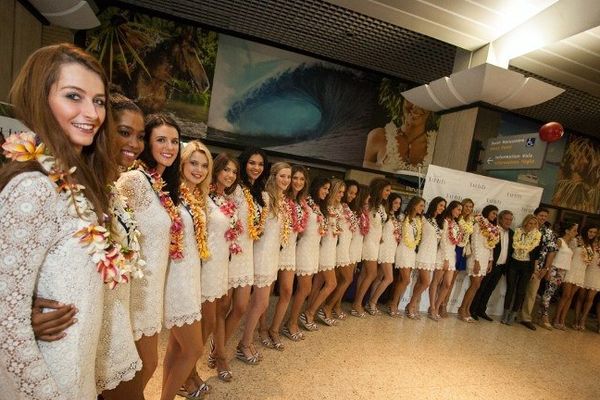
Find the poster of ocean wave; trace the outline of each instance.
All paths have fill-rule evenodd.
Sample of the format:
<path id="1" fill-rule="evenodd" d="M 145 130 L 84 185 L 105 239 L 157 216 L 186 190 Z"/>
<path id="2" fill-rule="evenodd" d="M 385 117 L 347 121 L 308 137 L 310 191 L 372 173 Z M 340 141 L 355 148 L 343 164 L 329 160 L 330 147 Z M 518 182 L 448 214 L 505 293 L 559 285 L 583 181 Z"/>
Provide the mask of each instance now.
<path id="1" fill-rule="evenodd" d="M 384 108 L 377 102 L 382 76 L 359 71 L 280 49 L 220 34 L 219 43 L 208 123 L 209 127 L 208 138 L 222 142 L 252 144 L 281 152 L 358 166 L 363 164 L 364 150 L 368 132 L 378 126 L 384 126 L 388 117 Z"/>

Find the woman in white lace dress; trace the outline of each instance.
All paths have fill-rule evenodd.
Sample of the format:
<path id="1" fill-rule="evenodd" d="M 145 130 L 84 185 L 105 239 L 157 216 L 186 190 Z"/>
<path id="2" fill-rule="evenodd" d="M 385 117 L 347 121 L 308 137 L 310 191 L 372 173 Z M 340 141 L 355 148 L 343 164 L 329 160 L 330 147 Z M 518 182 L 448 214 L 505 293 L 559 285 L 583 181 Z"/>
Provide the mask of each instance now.
<path id="1" fill-rule="evenodd" d="M 596 229 L 596 237 L 593 244 L 594 252 L 594 256 L 589 266 L 586 270 L 584 279 L 583 290 L 579 290 L 579 295 L 577 300 L 576 311 L 581 309 L 581 317 L 579 326 L 584 329 L 585 329 L 587 318 L 595 299 L 596 295 L 600 290 L 600 244 L 597 237 L 598 228 L 596 226 L 592 226 L 589 230 Z M 598 315 L 598 319 L 600 322 L 600 315 Z"/>
<path id="2" fill-rule="evenodd" d="M 208 224 L 207 222 L 209 257 L 202 264 L 202 303 L 203 316 L 202 323 L 204 342 L 212 335 L 211 352 L 214 356 L 209 358 L 209 367 L 217 368 L 219 380 L 229 381 L 233 378 L 225 354 L 225 322 L 231 303 L 229 299 L 229 263 L 233 256 L 242 254 L 243 250 L 239 242 L 244 233 L 244 226 L 239 217 L 239 211 L 232 194 L 237 184 L 239 176 L 239 163 L 231 154 L 223 152 L 219 154 L 214 161 L 212 176 L 212 184 L 207 203 Z"/>
<path id="3" fill-rule="evenodd" d="M 413 319 L 420 319 L 418 307 L 420 303 L 422 293 L 428 288 L 431 281 L 432 273 L 435 269 L 438 247 L 442 232 L 442 228 L 438 223 L 437 217 L 442 214 L 446 206 L 446 201 L 441 197 L 435 197 L 430 203 L 423 219 L 422 237 L 417 251 L 415 267 L 418 271 L 418 278 L 413 289 L 413 293 L 405 311 L 408 318 Z"/>
<path id="4" fill-rule="evenodd" d="M 330 315 L 337 319 L 344 320 L 346 316 L 341 307 L 341 302 L 345 293 L 352 282 L 356 265 L 354 260 L 357 256 L 352 253 L 352 245 L 357 246 L 362 250 L 362 238 L 359 240 L 360 234 L 358 214 L 354 211 L 357 203 L 357 196 L 359 192 L 359 183 L 353 180 L 345 180 L 346 190 L 343 199 L 339 206 L 340 224 L 341 232 L 338 238 L 338 244 L 336 250 L 336 278 L 337 284 L 335 289 L 329 297 L 323 307 L 325 314 Z"/>
<path id="5" fill-rule="evenodd" d="M 391 192 L 391 184 L 388 180 L 381 178 L 374 178 L 370 184 L 369 189 L 370 194 L 369 205 L 369 231 L 364 237 L 362 253 L 363 263 L 357 286 L 356 294 L 352 306 L 351 315 L 363 318 L 366 315 L 362 304 L 367 291 L 375 279 L 377 274 L 377 263 L 383 227 L 383 225 L 387 218 L 384 205 Z"/>
<path id="6" fill-rule="evenodd" d="M 387 220 L 384 224 L 378 260 L 379 265 L 377 277 L 371 288 L 371 295 L 366 309 L 372 316 L 380 313 L 377 307 L 377 303 L 380 297 L 387 288 L 393 281 L 393 267 L 397 250 L 401 236 L 402 213 L 401 215 L 402 199 L 398 193 L 392 193 L 388 198 L 386 206 Z"/>
<path id="7" fill-rule="evenodd" d="M 0 339 L 3 344 L 0 349 L 0 374 L 3 378 L 2 398 L 25 398 L 43 400 L 96 399 L 96 390 L 94 368 L 102 316 L 103 278 L 110 284 L 115 283 L 104 268 L 98 274 L 96 257 L 106 256 L 106 249 L 88 247 L 91 236 L 112 246 L 114 237 L 100 238 L 99 222 L 109 211 L 109 199 L 104 188 L 116 178 L 116 166 L 109 155 L 112 145 L 110 119 L 105 119 L 107 111 L 107 81 L 101 67 L 93 57 L 73 45 L 63 44 L 41 48 L 31 55 L 15 79 L 10 95 L 16 116 L 35 133 L 23 133 L 9 138 L 3 146 L 7 158 L 13 160 L 2 167 L 0 177 L 0 224 L 3 234 L 0 244 Z M 31 325 L 32 298 L 37 296 L 76 306 L 78 310 L 76 323 L 69 327 L 61 340 L 36 343 Z M 121 251 L 112 254 L 122 260 Z M 61 175 L 48 176 L 50 170 Z"/>
<path id="8" fill-rule="evenodd" d="M 395 317 L 400 317 L 399 306 L 400 300 L 403 296 L 411 280 L 411 272 L 415 268 L 416 260 L 416 249 L 421 240 L 423 221 L 422 215 L 425 208 L 425 203 L 424 199 L 418 196 L 414 196 L 408 203 L 404 212 L 404 216 L 401 231 L 401 239 L 396 251 L 395 262 L 395 268 L 399 270 L 398 276 L 394 286 L 392 296 L 388 304 L 390 316 Z"/>
<path id="9" fill-rule="evenodd" d="M 284 347 L 279 336 L 281 326 L 291 299 L 295 275 L 296 263 L 296 249 L 298 234 L 304 231 L 307 224 L 308 212 L 307 207 L 299 200 L 304 198 L 308 192 L 306 184 L 308 173 L 304 167 L 294 165 L 292 168 L 292 180 L 286 192 L 284 200 L 288 202 L 291 213 L 291 230 L 287 241 L 287 245 L 282 247 L 279 254 L 278 279 L 277 277 L 279 296 L 271 322 L 266 328 L 267 332 L 263 332 L 261 336 L 268 340 L 267 347 L 271 347 L 281 351 Z M 266 326 L 266 312 L 261 319 L 261 325 L 264 318 Z M 291 336 L 287 331 L 287 337 Z"/>
<path id="10" fill-rule="evenodd" d="M 161 330 L 163 322 L 164 292 L 167 267 L 170 259 L 176 260 L 182 257 L 183 245 L 183 232 L 180 213 L 177 207 L 179 200 L 179 190 L 180 136 L 178 127 L 174 120 L 165 114 L 153 114 L 146 118 L 145 148 L 136 164 L 136 169 L 122 174 L 117 182 L 117 189 L 128 199 L 128 203 L 134 212 L 139 225 L 141 253 L 146 263 L 145 273 L 143 279 L 134 279 L 131 283 L 130 311 L 134 337 L 138 351 L 143 363 L 140 379 L 144 388 L 152 376 L 158 364 L 158 334 Z"/>
<path id="11" fill-rule="evenodd" d="M 299 321 L 306 330 L 317 330 L 316 324 L 313 320 L 307 321 L 305 315 L 301 313 L 303 305 L 311 290 L 313 276 L 318 272 L 319 262 L 319 249 L 321 238 L 325 232 L 324 225 L 324 216 L 321 208 L 329 191 L 330 183 L 328 179 L 318 175 L 310 185 L 309 196 L 299 199 L 308 215 L 305 230 L 300 234 L 296 248 L 296 269 L 297 287 L 293 295 L 289 317 L 284 334 L 296 342 L 304 337 L 298 326 Z"/>
<path id="12" fill-rule="evenodd" d="M 265 167 L 268 163 L 266 153 L 261 149 L 253 147 L 248 147 L 237 157 L 240 165 L 240 183 L 236 186 L 233 197 L 238 207 L 239 219 L 243 226 L 243 232 L 240 236 L 238 242 L 242 250 L 239 254 L 232 255 L 228 272 L 229 290 L 228 295 L 224 300 L 230 301 L 231 305 L 225 321 L 225 335 L 224 342 L 225 346 L 238 329 L 241 319 L 245 315 L 250 299 L 251 288 L 254 281 L 254 266 L 253 251 L 254 241 L 258 239 L 264 227 L 264 219 L 262 211 L 265 204 L 262 195 L 266 178 Z M 226 359 L 226 354 L 219 354 L 212 345 L 208 362 L 210 366 L 214 365 L 214 356 Z"/>
<path id="13" fill-rule="evenodd" d="M 272 283 L 277 279 L 280 247 L 287 244 L 291 228 L 290 223 L 291 216 L 285 200 L 284 194 L 291 182 L 291 166 L 283 162 L 278 162 L 273 165 L 263 193 L 267 215 L 263 234 L 254 244 L 254 287 L 246 319 L 243 335 L 237 347 L 236 357 L 242 361 L 254 365 L 260 360 L 260 355 L 253 346 L 254 332 L 261 316 L 267 310 Z"/>
<path id="14" fill-rule="evenodd" d="M 341 201 L 345 192 L 345 185 L 344 181 L 337 179 L 331 179 L 331 188 L 325 202 L 326 204 L 326 222 L 327 230 L 326 234 L 322 237 L 319 252 L 319 274 L 314 278 L 312 289 L 308 299 L 308 306 L 305 311 L 305 316 L 307 320 L 314 320 L 316 314 L 317 319 L 326 325 L 331 326 L 335 325 L 336 321 L 332 317 L 331 310 L 325 310 L 320 308 L 323 303 L 335 288 L 337 284 L 335 270 L 336 263 L 338 238 L 341 233 L 341 220 L 343 217 L 341 214 Z"/>
<path id="15" fill-rule="evenodd" d="M 184 227 L 184 257 L 179 260 L 172 260 L 168 267 L 165 288 L 165 299 L 164 316 L 165 326 L 170 332 L 163 365 L 163 378 L 162 399 L 173 399 L 178 394 L 197 396 L 207 389 L 201 383 L 196 386 L 192 379 L 186 383 L 186 378 L 202 354 L 203 344 L 201 321 L 202 314 L 201 305 L 201 260 L 209 256 L 207 237 L 206 199 L 209 189 L 213 164 L 210 152 L 200 141 L 191 141 L 183 148 L 181 156 L 181 171 L 180 203 L 179 207 Z"/>
<path id="16" fill-rule="evenodd" d="M 458 219 L 462 212 L 462 205 L 459 201 L 453 200 L 438 219 L 438 224 L 443 226 L 442 236 L 438 250 L 436 262 L 436 267 L 430 288 L 430 308 L 428 314 L 430 318 L 436 321 L 441 320 L 440 311 L 441 305 L 447 294 L 450 289 L 456 265 L 456 245 L 462 241 L 461 229 L 458 224 Z"/>

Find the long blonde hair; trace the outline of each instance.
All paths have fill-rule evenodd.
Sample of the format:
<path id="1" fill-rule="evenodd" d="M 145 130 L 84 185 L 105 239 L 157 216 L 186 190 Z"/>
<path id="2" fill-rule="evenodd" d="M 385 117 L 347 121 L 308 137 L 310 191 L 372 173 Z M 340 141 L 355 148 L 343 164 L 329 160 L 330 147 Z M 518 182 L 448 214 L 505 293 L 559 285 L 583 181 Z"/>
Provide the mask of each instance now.
<path id="1" fill-rule="evenodd" d="M 269 198 L 271 210 L 275 216 L 280 212 L 279 207 L 279 202 L 281 199 L 280 191 L 277 186 L 276 178 L 278 173 L 283 169 L 290 169 L 291 172 L 291 167 L 288 163 L 284 162 L 278 162 L 273 164 L 270 170 L 270 173 L 265 186 L 265 191 Z"/>
<path id="2" fill-rule="evenodd" d="M 181 153 L 181 163 L 180 169 L 182 181 L 184 179 L 183 172 L 183 168 L 185 163 L 189 161 L 192 156 L 194 152 L 199 152 L 204 154 L 207 159 L 208 163 L 208 171 L 206 176 L 204 180 L 197 186 L 200 190 L 203 195 L 207 195 L 209 191 L 209 187 L 212 180 L 213 160 L 211 153 L 208 149 L 204 144 L 197 140 L 193 140 L 188 143 L 183 149 Z"/>
<path id="3" fill-rule="evenodd" d="M 523 231 L 525 230 L 525 226 L 533 219 L 535 219 L 539 229 L 539 223 L 535 215 L 531 214 L 527 214 L 524 218 L 522 222 L 521 227 L 523 230 Z"/>
<path id="4" fill-rule="evenodd" d="M 341 188 L 346 186 L 345 182 L 342 180 L 336 178 L 332 178 L 330 182 L 331 182 L 330 190 L 326 199 L 326 203 L 327 207 L 334 207 L 338 205 L 340 204 L 333 204 L 336 200 L 337 196 L 338 193 Z"/>

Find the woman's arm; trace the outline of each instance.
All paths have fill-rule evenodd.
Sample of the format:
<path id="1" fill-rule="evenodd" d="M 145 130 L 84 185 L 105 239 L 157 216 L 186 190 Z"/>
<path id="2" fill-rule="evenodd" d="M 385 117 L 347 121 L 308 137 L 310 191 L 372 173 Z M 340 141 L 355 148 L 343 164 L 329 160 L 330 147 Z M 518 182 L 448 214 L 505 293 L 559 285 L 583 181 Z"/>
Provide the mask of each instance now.
<path id="1" fill-rule="evenodd" d="M 36 343 L 31 323 L 32 300 L 40 268 L 60 226 L 55 210 L 58 197 L 54 185 L 42 173 L 22 173 L 13 179 L 0 194 L 0 230 L 2 237 L 0 244 L 0 322 L 0 350 L 3 374 L 11 379 L 9 385 L 15 387 L 23 398 L 44 399 L 63 399 L 57 385 Z"/>

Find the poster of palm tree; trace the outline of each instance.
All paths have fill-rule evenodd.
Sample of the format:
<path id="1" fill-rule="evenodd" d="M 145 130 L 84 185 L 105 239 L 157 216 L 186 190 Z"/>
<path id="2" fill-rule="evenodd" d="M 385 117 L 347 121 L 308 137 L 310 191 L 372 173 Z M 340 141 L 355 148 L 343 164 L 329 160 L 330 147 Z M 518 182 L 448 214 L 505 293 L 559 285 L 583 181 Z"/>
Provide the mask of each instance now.
<path id="1" fill-rule="evenodd" d="M 184 134 L 203 138 L 206 134 L 208 116 L 218 43 L 218 33 L 197 27 L 110 6 L 99 17 L 101 24 L 98 28 L 88 31 L 86 35 L 86 48 L 100 60 L 112 84 L 124 94 L 134 100 L 146 113 L 167 112 L 180 123 Z"/>

